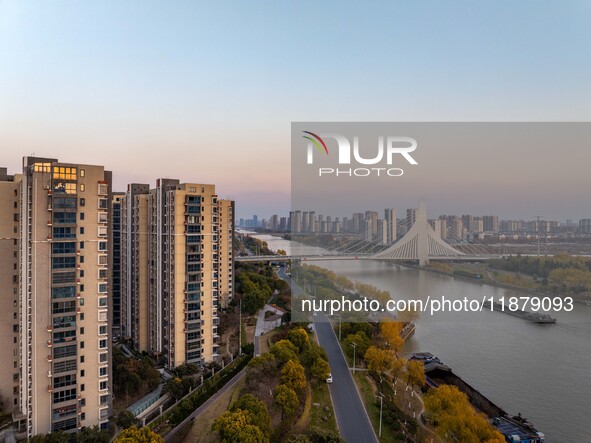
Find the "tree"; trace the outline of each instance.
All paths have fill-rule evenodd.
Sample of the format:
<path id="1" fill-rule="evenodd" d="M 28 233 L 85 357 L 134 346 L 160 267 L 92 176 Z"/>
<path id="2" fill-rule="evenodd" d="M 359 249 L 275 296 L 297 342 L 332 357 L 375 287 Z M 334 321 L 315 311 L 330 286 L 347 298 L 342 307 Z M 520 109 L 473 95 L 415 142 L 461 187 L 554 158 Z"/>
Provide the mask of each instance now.
<path id="1" fill-rule="evenodd" d="M 345 443 L 343 439 L 336 433 L 334 431 L 326 430 L 316 427 L 312 427 L 308 434 L 309 438 L 312 443 Z"/>
<path id="2" fill-rule="evenodd" d="M 326 380 L 330 373 L 330 367 L 328 363 L 322 358 L 318 358 L 315 362 L 311 368 L 311 375 L 318 380 Z"/>
<path id="3" fill-rule="evenodd" d="M 162 391 L 163 394 L 168 393 L 176 400 L 178 400 L 183 397 L 184 393 L 184 388 L 182 380 L 177 377 L 167 381 L 164 385 Z"/>
<path id="4" fill-rule="evenodd" d="M 109 443 L 111 438 L 107 430 L 101 430 L 97 427 L 99 426 L 95 426 L 91 428 L 86 427 L 79 431 L 76 435 L 76 443 Z"/>
<path id="5" fill-rule="evenodd" d="M 416 386 L 419 387 L 423 386 L 426 382 L 426 378 L 423 363 L 413 360 L 408 360 L 406 365 L 408 382 L 412 387 Z"/>
<path id="6" fill-rule="evenodd" d="M 401 336 L 402 326 L 401 322 L 381 322 L 380 325 L 380 334 L 387 342 L 389 346 L 394 352 L 397 355 L 401 348 L 404 342 Z"/>
<path id="7" fill-rule="evenodd" d="M 148 427 L 144 427 L 140 429 L 134 426 L 125 430 L 114 440 L 114 443 L 165 443 L 161 436 L 154 432 Z"/>
<path id="8" fill-rule="evenodd" d="M 288 361 L 291 360 L 297 361 L 298 359 L 297 355 L 298 351 L 294 344 L 287 340 L 280 340 L 271 347 L 270 351 L 276 359 L 278 364 L 282 365 Z"/>
<path id="9" fill-rule="evenodd" d="M 232 412 L 239 410 L 249 411 L 251 418 L 250 423 L 260 429 L 264 436 L 268 439 L 271 434 L 271 420 L 267 406 L 263 401 L 251 394 L 243 395 L 231 405 L 229 410 Z"/>
<path id="10" fill-rule="evenodd" d="M 436 430 L 437 434 L 443 437 L 451 437 L 454 441 L 471 442 L 502 443 L 506 441 L 498 430 L 491 425 L 483 414 L 476 412 L 471 405 L 467 396 L 456 387 L 451 385 L 442 385 L 437 388 L 430 389 L 424 399 L 427 414 L 437 426 Z"/>
<path id="11" fill-rule="evenodd" d="M 342 349 L 351 357 L 353 357 L 354 350 L 352 345 L 355 344 L 355 353 L 358 358 L 363 356 L 366 352 L 369 347 L 370 342 L 367 336 L 364 332 L 360 331 L 358 332 L 347 336 L 347 337 L 343 342 Z"/>
<path id="12" fill-rule="evenodd" d="M 304 351 L 309 345 L 310 340 L 308 334 L 304 329 L 300 328 L 296 328 L 289 331 L 287 335 L 287 339 L 297 348 L 300 353 Z"/>
<path id="13" fill-rule="evenodd" d="M 281 414 L 282 419 L 286 416 L 288 417 L 293 415 L 296 411 L 299 403 L 297 395 L 295 391 L 287 386 L 282 384 L 275 388 L 274 397 L 275 402 L 281 410 L 282 416 Z"/>
<path id="14" fill-rule="evenodd" d="M 268 437 L 265 437 L 260 428 L 252 423 L 253 417 L 250 411 L 239 409 L 232 411 L 226 411 L 215 420 L 212 426 L 212 430 L 218 431 L 223 442 L 228 443 L 239 443 L 243 442 L 254 443 L 264 443 L 268 442 Z"/>
<path id="15" fill-rule="evenodd" d="M 31 440 L 32 443 L 70 443 L 70 436 L 64 432 L 60 430 L 61 431 L 54 432 L 44 435 L 38 435 L 34 436 Z"/>
<path id="16" fill-rule="evenodd" d="M 377 372 L 380 377 L 380 383 L 384 374 L 392 368 L 394 360 L 394 356 L 392 352 L 385 349 L 381 349 L 375 346 L 370 346 L 364 355 L 364 360 L 366 361 L 367 367 L 371 371 Z"/>
<path id="17" fill-rule="evenodd" d="M 120 412 L 119 413 L 116 418 L 116 423 L 119 428 L 124 429 L 137 425 L 138 421 L 134 414 L 130 410 L 125 409 Z"/>
<path id="18" fill-rule="evenodd" d="M 212 425 L 212 430 L 218 431 L 223 441 L 231 441 L 238 434 L 241 429 L 250 423 L 251 419 L 249 412 L 241 409 L 234 411 L 226 411 L 215 420 Z"/>
<path id="19" fill-rule="evenodd" d="M 305 367 L 310 367 L 319 359 L 327 361 L 328 359 L 327 355 L 325 350 L 318 345 L 315 341 L 310 341 L 307 347 L 300 355 L 300 360 Z"/>
<path id="20" fill-rule="evenodd" d="M 306 386 L 306 379 L 303 366 L 298 362 L 293 360 L 289 360 L 284 366 L 281 371 L 281 383 L 285 385 L 296 392 L 300 392 L 304 390 Z"/>

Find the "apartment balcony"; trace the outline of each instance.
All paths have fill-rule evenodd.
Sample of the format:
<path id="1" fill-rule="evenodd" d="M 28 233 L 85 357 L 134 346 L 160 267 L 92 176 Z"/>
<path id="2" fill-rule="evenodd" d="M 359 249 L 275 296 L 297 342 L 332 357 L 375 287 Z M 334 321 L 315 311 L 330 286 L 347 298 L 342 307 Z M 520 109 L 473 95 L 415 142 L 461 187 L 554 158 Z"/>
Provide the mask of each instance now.
<path id="1" fill-rule="evenodd" d="M 52 362 L 53 360 L 53 359 L 52 355 L 48 355 L 47 358 L 47 362 Z"/>
<path id="2" fill-rule="evenodd" d="M 47 325 L 47 332 L 52 332 L 53 330 L 53 326 L 51 325 Z"/>

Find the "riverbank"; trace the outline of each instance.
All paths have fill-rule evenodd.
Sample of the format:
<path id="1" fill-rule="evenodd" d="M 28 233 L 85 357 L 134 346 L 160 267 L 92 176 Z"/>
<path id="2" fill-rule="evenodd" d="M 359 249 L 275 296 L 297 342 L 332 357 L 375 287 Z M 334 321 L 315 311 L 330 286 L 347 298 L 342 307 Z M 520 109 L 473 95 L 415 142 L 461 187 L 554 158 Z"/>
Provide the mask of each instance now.
<path id="1" fill-rule="evenodd" d="M 562 294 L 558 293 L 554 294 L 550 294 L 547 292 L 543 292 L 532 289 L 500 282 L 493 280 L 480 280 L 452 272 L 448 272 L 443 270 L 427 266 L 424 267 L 406 262 L 399 262 L 398 265 L 421 271 L 425 271 L 454 278 L 466 282 L 468 282 L 482 286 L 490 286 L 533 295 L 540 297 L 548 297 L 549 295 L 553 295 L 563 297 L 572 297 L 574 301 L 591 306 L 591 297 L 583 298 L 574 296 L 570 294 Z M 448 265 L 453 266 L 453 263 Z"/>

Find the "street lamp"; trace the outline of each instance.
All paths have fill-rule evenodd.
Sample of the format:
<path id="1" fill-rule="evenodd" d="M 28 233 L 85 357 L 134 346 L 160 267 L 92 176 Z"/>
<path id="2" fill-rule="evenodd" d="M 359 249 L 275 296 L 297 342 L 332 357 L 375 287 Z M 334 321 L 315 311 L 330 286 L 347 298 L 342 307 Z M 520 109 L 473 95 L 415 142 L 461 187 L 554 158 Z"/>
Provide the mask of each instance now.
<path id="1" fill-rule="evenodd" d="M 354 351 L 353 360 L 353 374 L 355 374 L 355 360 L 356 348 L 357 344 L 353 342 L 349 345 L 353 346 Z"/>
<path id="2" fill-rule="evenodd" d="M 380 392 L 375 396 L 380 398 L 380 412 L 379 431 L 379 438 L 381 438 L 382 434 L 382 418 L 383 404 L 383 400 L 384 394 Z"/>

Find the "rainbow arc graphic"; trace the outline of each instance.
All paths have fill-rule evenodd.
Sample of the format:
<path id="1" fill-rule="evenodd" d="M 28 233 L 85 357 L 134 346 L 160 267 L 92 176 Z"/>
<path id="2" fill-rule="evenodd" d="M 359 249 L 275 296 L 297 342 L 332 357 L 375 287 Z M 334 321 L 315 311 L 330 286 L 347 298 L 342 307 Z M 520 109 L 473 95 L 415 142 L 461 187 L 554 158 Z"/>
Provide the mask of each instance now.
<path id="1" fill-rule="evenodd" d="M 324 142 L 320 136 L 309 131 L 302 131 L 306 134 L 310 134 L 309 135 L 305 135 L 302 137 L 310 141 L 318 148 L 320 152 L 325 152 L 328 156 L 328 149 L 325 142 Z"/>

